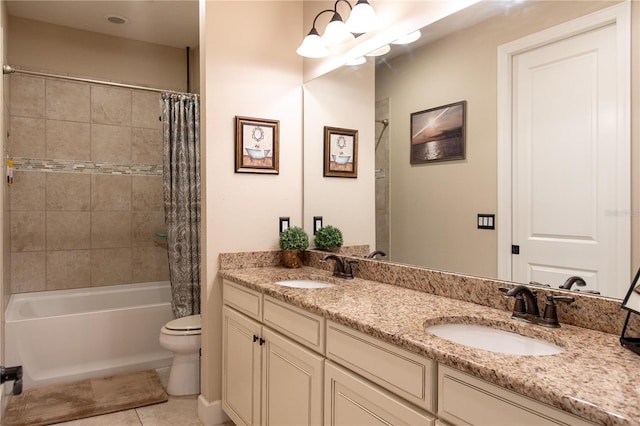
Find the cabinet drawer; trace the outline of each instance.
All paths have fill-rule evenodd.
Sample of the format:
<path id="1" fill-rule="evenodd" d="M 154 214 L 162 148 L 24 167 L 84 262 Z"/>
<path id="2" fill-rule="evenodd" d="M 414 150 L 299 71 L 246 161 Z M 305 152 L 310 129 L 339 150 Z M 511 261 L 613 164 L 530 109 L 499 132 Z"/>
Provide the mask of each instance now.
<path id="1" fill-rule="evenodd" d="M 431 412 L 435 412 L 436 394 L 436 366 L 435 362 L 362 333 L 328 320 L 327 329 L 326 357 L 331 359 L 384 388 L 414 404 Z"/>
<path id="2" fill-rule="evenodd" d="M 381 425 L 415 425 L 434 426 L 435 417 L 423 412 L 389 392 L 334 364 L 327 360 L 325 367 L 325 375 L 324 426 Z"/>
<path id="3" fill-rule="evenodd" d="M 280 301 L 269 296 L 264 296 L 264 303 L 263 323 L 268 326 L 291 338 L 301 344 L 319 353 L 324 354 L 325 344 L 325 318 L 308 312 L 304 310 Z"/>
<path id="4" fill-rule="evenodd" d="M 469 375 L 446 366 L 440 365 L 438 369 L 438 417 L 453 425 L 472 425 L 501 424 L 513 426 L 562 425 L 580 426 L 594 424 L 578 417 Z"/>
<path id="5" fill-rule="evenodd" d="M 236 284 L 227 280 L 223 280 L 223 300 L 225 304 L 241 312 L 250 317 L 259 321 L 262 321 L 263 302 L 262 294 L 258 292 Z"/>

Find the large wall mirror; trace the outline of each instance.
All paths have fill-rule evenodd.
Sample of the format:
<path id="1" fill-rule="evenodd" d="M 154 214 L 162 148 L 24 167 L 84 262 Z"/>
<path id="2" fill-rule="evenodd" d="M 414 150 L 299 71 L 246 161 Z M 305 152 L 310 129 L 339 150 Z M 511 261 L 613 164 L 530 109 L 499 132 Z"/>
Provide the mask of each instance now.
<path id="1" fill-rule="evenodd" d="M 477 214 L 496 214 L 495 221 L 500 226 L 498 198 L 498 67 L 497 52 L 499 46 L 616 4 L 610 1 L 543 1 L 521 2 L 483 1 L 423 28 L 421 42 L 405 46 L 393 46 L 390 54 L 375 59 L 375 94 L 365 93 L 366 100 L 374 98 L 373 105 L 367 105 L 373 137 L 368 140 L 360 138 L 360 150 L 369 150 L 370 157 L 375 157 L 374 176 L 375 199 L 366 205 L 375 210 L 375 236 L 352 242 L 368 243 L 389 254 L 385 260 L 482 277 L 499 278 L 498 263 L 498 230 L 478 229 Z M 410 113 L 466 100 L 466 154 L 464 159 L 417 165 L 410 165 Z M 638 225 L 631 224 L 631 248 L 621 255 L 631 258 L 629 270 L 614 286 L 591 278 L 589 268 L 565 275 L 582 275 L 588 285 L 579 290 L 599 291 L 602 296 L 624 298 L 632 273 L 631 268 L 638 265 Z M 640 5 L 632 4 L 631 12 L 632 32 L 632 80 L 637 85 Z M 311 192 L 307 187 L 306 172 L 307 153 L 312 152 L 305 137 L 305 220 L 312 212 L 307 211 L 307 205 L 323 198 L 323 192 L 317 184 Z M 344 67 L 305 83 L 305 102 L 325 78 L 336 81 L 335 74 L 346 72 Z M 557 289 L 565 279 L 548 277 L 543 273 L 519 282 L 539 281 Z M 305 104 L 305 128 L 319 125 L 316 114 L 308 114 Z M 637 221 L 637 216 L 628 211 L 615 213 L 624 221 Z M 637 152 L 639 135 L 635 134 L 631 142 L 631 152 Z M 637 185 L 637 170 L 632 166 L 628 178 Z M 631 107 L 638 107 L 638 95 L 631 94 Z M 638 120 L 632 113 L 631 125 L 637 128 Z M 630 206 L 637 206 L 638 198 L 632 197 Z M 358 74 L 354 67 L 349 73 Z"/>

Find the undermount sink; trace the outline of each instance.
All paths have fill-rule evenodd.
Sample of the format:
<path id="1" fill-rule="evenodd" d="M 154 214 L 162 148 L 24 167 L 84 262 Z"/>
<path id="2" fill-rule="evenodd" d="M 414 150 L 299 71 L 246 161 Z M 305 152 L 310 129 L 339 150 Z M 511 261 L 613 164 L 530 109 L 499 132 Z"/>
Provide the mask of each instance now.
<path id="1" fill-rule="evenodd" d="M 425 327 L 426 331 L 447 340 L 464 345 L 493 352 L 514 355 L 521 355 L 538 356 L 559 354 L 564 351 L 560 346 L 543 340 L 533 338 L 483 325 L 454 323 L 448 323 Z"/>
<path id="2" fill-rule="evenodd" d="M 321 281 L 302 279 L 299 280 L 287 280 L 279 281 L 275 282 L 275 284 L 288 287 L 299 288 L 313 289 L 314 288 L 328 288 L 333 287 L 336 285 Z"/>

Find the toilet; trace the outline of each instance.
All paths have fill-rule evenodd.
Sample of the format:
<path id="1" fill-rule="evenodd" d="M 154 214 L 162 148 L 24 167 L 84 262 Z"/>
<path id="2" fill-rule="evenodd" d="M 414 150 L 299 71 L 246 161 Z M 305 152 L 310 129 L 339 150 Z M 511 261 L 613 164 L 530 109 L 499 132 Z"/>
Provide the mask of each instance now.
<path id="1" fill-rule="evenodd" d="M 160 345 L 167 350 L 172 351 L 174 355 L 166 391 L 170 395 L 191 395 L 200 393 L 200 358 L 201 336 L 201 314 L 188 316 L 170 321 L 161 328 L 159 339 Z"/>

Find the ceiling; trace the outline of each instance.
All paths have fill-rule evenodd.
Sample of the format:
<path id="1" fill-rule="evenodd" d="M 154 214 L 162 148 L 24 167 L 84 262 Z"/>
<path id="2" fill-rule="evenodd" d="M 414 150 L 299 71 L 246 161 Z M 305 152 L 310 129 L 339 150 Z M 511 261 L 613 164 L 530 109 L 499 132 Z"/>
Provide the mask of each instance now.
<path id="1" fill-rule="evenodd" d="M 67 1 L 47 0 L 10 0 L 6 2 L 9 15 L 89 31 L 130 39 L 181 48 L 199 46 L 198 16 L 199 9 L 197 0 L 80 0 Z M 114 24 L 107 21 L 105 16 L 116 15 L 126 18 L 127 22 L 123 24 Z"/>

